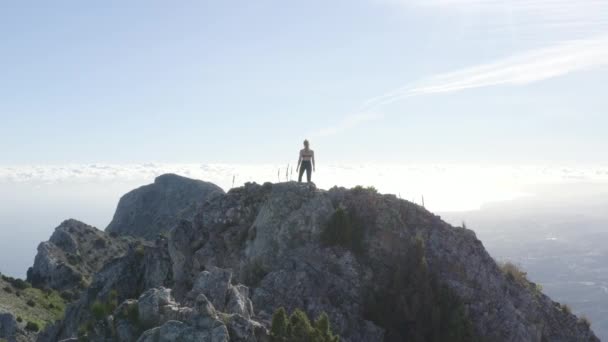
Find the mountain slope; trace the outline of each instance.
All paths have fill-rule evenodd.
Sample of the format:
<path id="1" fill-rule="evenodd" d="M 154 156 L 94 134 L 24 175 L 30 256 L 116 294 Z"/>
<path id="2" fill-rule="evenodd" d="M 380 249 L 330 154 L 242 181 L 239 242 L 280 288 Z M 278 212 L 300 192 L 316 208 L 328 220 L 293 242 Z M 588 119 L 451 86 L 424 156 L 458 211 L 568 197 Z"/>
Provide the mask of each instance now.
<path id="1" fill-rule="evenodd" d="M 21 280 L 8 277 L 2 275 L 0 278 L 0 342 L 3 338 L 9 341 L 27 341 L 35 338 L 35 334 L 39 329 L 43 329 L 47 324 L 51 324 L 63 317 L 63 313 L 67 302 L 61 297 L 57 291 L 32 288 L 29 284 Z"/>
<path id="2" fill-rule="evenodd" d="M 191 220 L 180 220 L 169 228 L 168 238 L 159 238 L 155 244 L 132 244 L 124 256 L 110 261 L 98 272 L 79 300 L 68 307 L 64 320 L 41 334 L 38 341 L 53 341 L 84 334 L 92 341 L 122 340 L 116 334 L 122 329 L 145 340 L 149 335 L 153 339 L 165 333 L 211 335 L 216 332 L 222 341 L 257 341 L 263 338 L 273 312 L 281 306 L 290 311 L 302 308 L 311 318 L 327 312 L 332 325 L 343 341 L 586 341 L 599 341 L 588 326 L 540 292 L 536 285 L 504 273 L 488 253 L 472 231 L 451 226 L 418 205 L 364 188 L 320 190 L 311 185 L 287 183 L 261 185 L 248 183 L 225 194 L 214 195 L 201 204 Z M 144 322 L 137 319 L 116 321 L 117 309 L 137 305 L 141 312 L 141 301 L 157 303 L 153 320 Z M 147 299 L 151 293 L 157 293 L 161 298 Z"/>

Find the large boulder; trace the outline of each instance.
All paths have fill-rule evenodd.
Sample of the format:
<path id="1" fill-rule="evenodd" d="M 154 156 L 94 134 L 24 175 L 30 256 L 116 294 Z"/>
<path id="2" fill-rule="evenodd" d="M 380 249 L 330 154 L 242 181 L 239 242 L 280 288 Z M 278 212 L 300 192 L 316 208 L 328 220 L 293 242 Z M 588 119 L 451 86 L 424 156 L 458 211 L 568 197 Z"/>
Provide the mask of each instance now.
<path id="1" fill-rule="evenodd" d="M 156 178 L 153 184 L 143 186 L 124 195 L 119 202 L 113 219 L 106 229 L 107 232 L 150 239 L 154 239 L 160 234 L 165 234 L 182 218 L 189 219 L 193 216 L 197 207 L 214 195 L 225 193 L 222 189 L 214 184 L 187 178 L 172 174 L 165 174 Z"/>
<path id="2" fill-rule="evenodd" d="M 18 327 L 15 318 L 11 313 L 5 312 L 0 311 L 0 339 L 5 339 L 9 341 L 14 341 L 15 337 Z"/>

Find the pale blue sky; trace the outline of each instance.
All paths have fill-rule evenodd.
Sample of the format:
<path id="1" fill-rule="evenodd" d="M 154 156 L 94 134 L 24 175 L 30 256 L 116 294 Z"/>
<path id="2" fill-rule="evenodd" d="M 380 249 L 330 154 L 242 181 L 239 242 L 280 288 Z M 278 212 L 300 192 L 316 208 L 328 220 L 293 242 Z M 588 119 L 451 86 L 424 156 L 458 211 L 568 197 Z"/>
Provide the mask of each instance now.
<path id="1" fill-rule="evenodd" d="M 3 1 L 0 6 L 0 165 L 22 164 L 112 162 L 274 162 L 295 158 L 303 138 L 309 137 L 321 161 L 368 161 L 415 162 L 419 161 L 604 163 L 608 143 L 608 100 L 605 83 L 608 78 L 608 0 L 567 1 L 563 0 L 408 0 L 326 1 L 60 1 L 47 2 Z"/>

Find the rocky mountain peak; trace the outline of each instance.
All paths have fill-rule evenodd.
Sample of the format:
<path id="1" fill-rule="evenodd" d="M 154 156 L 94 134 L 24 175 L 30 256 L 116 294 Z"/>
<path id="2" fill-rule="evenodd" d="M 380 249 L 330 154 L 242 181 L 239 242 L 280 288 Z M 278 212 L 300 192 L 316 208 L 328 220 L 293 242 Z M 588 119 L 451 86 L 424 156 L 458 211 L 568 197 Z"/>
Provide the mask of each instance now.
<path id="1" fill-rule="evenodd" d="M 160 234 L 165 234 L 181 219 L 191 219 L 195 212 L 196 208 L 212 196 L 225 193 L 222 189 L 214 184 L 184 177 L 173 174 L 166 174 L 157 177 L 153 183 L 134 190 L 124 195 L 119 202 L 113 219 L 106 229 L 107 232 L 117 235 L 126 235 L 153 240 Z"/>
<path id="2" fill-rule="evenodd" d="M 292 312 L 298 308 L 313 318 L 326 313 L 333 328 L 343 341 L 402 341 L 406 340 L 475 341 L 599 341 L 587 325 L 541 292 L 537 285 L 504 272 L 491 257 L 471 230 L 451 226 L 421 206 L 366 188 L 320 190 L 313 185 L 290 183 L 249 183 L 225 193 L 215 190 L 202 203 L 196 195 L 196 208 L 188 218 L 173 216 L 161 229 L 169 233 L 153 242 L 132 240 L 123 256 L 106 261 L 94 275 L 91 283 L 68 309 L 64 320 L 40 334 L 39 341 L 54 341 L 83 334 L 91 341 L 157 341 L 179 336 L 183 341 L 215 338 L 219 341 L 267 341 L 272 314 L 280 307 Z M 158 199 L 157 188 L 140 188 L 120 199 L 138 205 L 122 207 L 134 210 L 133 217 L 149 217 L 160 204 L 157 200 L 146 201 L 148 190 Z M 79 230 L 61 229 L 49 244 L 64 254 L 82 251 Z M 148 187 L 175 181 L 185 187 L 183 179 L 168 174 Z M 127 314 L 136 307 L 140 316 L 137 320 Z M 189 187 L 198 187 L 200 183 L 192 181 Z M 177 193 L 162 198 L 178 198 Z"/>

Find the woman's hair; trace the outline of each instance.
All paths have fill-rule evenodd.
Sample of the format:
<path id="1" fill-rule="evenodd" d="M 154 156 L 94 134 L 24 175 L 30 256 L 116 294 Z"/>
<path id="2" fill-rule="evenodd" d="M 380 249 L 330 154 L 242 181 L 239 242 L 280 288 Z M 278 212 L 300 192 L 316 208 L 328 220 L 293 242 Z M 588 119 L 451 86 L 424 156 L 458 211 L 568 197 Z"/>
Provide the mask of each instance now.
<path id="1" fill-rule="evenodd" d="M 303 145 L 309 145 L 309 142 L 306 138 L 303 143 L 305 144 Z"/>

